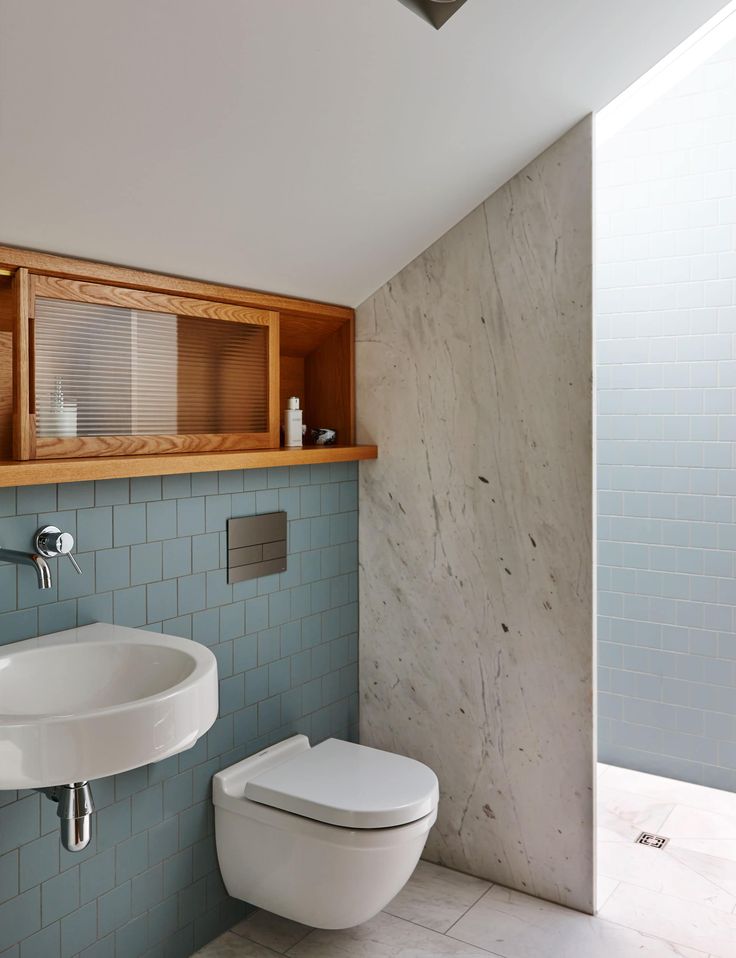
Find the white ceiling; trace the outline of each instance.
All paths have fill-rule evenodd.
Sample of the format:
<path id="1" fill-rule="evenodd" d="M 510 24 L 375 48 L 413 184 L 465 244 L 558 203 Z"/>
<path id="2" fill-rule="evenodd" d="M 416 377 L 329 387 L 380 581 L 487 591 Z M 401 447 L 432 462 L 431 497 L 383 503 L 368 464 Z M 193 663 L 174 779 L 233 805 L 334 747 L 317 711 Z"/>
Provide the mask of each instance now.
<path id="1" fill-rule="evenodd" d="M 352 305 L 360 302 L 585 114 L 603 106 L 725 4 L 721 0 L 471 0 L 438 32 L 394 0 L 0 0 L 0 243 L 26 246 Z"/>

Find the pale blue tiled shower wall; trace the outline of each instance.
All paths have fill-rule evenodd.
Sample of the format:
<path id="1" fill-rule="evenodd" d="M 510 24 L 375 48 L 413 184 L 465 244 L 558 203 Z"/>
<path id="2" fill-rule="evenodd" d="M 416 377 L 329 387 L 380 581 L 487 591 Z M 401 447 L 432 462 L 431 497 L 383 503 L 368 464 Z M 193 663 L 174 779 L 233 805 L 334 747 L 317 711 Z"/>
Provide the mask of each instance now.
<path id="1" fill-rule="evenodd" d="M 112 622 L 183 636 L 210 646 L 219 661 L 220 715 L 212 729 L 193 749 L 160 763 L 92 784 L 96 806 L 91 846 L 79 855 L 60 850 L 55 805 L 34 793 L 0 792 L 0 958 L 183 958 L 237 920 L 244 907 L 226 896 L 216 864 L 209 785 L 214 772 L 275 741 L 300 731 L 317 741 L 330 736 L 354 737 L 357 723 L 357 463 L 337 464 L 0 489 L 0 544 L 29 551 L 33 532 L 49 522 L 75 534 L 83 576 L 78 576 L 66 559 L 51 560 L 54 588 L 41 593 L 32 570 L 0 563 L 0 644 L 96 621 Z M 287 510 L 289 534 L 288 572 L 230 587 L 225 572 L 225 522 L 228 517 Z"/>
<path id="2" fill-rule="evenodd" d="M 736 388 L 736 47 L 733 42 L 599 148 L 597 167 L 597 287 L 599 522 L 598 562 L 599 636 L 599 756 L 604 761 L 736 791 Z"/>

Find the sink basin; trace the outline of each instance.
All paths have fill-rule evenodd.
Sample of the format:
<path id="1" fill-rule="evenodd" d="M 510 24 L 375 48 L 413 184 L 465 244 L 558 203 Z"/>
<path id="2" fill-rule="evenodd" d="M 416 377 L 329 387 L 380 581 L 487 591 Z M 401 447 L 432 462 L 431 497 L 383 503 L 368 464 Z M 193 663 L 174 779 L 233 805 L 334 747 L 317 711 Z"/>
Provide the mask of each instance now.
<path id="1" fill-rule="evenodd" d="M 154 762 L 190 748 L 214 723 L 218 708 L 217 660 L 209 649 L 191 640 L 116 625 L 94 624 L 0 647 L 0 790 L 37 788 L 101 778 Z"/>

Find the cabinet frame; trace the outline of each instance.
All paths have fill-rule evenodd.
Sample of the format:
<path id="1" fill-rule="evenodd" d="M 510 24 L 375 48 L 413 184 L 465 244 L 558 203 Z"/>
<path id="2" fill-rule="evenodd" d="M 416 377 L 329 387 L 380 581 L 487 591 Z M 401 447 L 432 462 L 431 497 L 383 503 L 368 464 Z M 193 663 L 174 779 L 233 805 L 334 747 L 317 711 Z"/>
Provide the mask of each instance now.
<path id="1" fill-rule="evenodd" d="M 101 456 L 117 456 L 250 450 L 274 448 L 279 446 L 279 314 L 274 311 L 161 292 L 123 287 L 41 274 L 31 274 L 22 266 L 15 272 L 13 293 L 16 301 L 14 332 L 14 402 L 13 455 L 16 460 L 83 458 Z M 164 435 L 113 435 L 62 437 L 38 437 L 36 426 L 34 372 L 34 328 L 35 304 L 38 297 L 227 321 L 265 327 L 268 335 L 267 386 L 268 428 L 261 432 L 201 433 Z"/>

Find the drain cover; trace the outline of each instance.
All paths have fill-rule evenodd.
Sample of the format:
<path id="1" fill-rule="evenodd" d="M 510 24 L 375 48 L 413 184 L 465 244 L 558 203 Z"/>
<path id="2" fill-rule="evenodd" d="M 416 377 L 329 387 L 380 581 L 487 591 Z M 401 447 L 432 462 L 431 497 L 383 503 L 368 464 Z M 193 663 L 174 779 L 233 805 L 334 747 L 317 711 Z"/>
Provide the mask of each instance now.
<path id="1" fill-rule="evenodd" d="M 636 843 L 659 849 L 664 848 L 668 841 L 668 838 L 651 833 L 643 832 L 636 838 Z"/>

